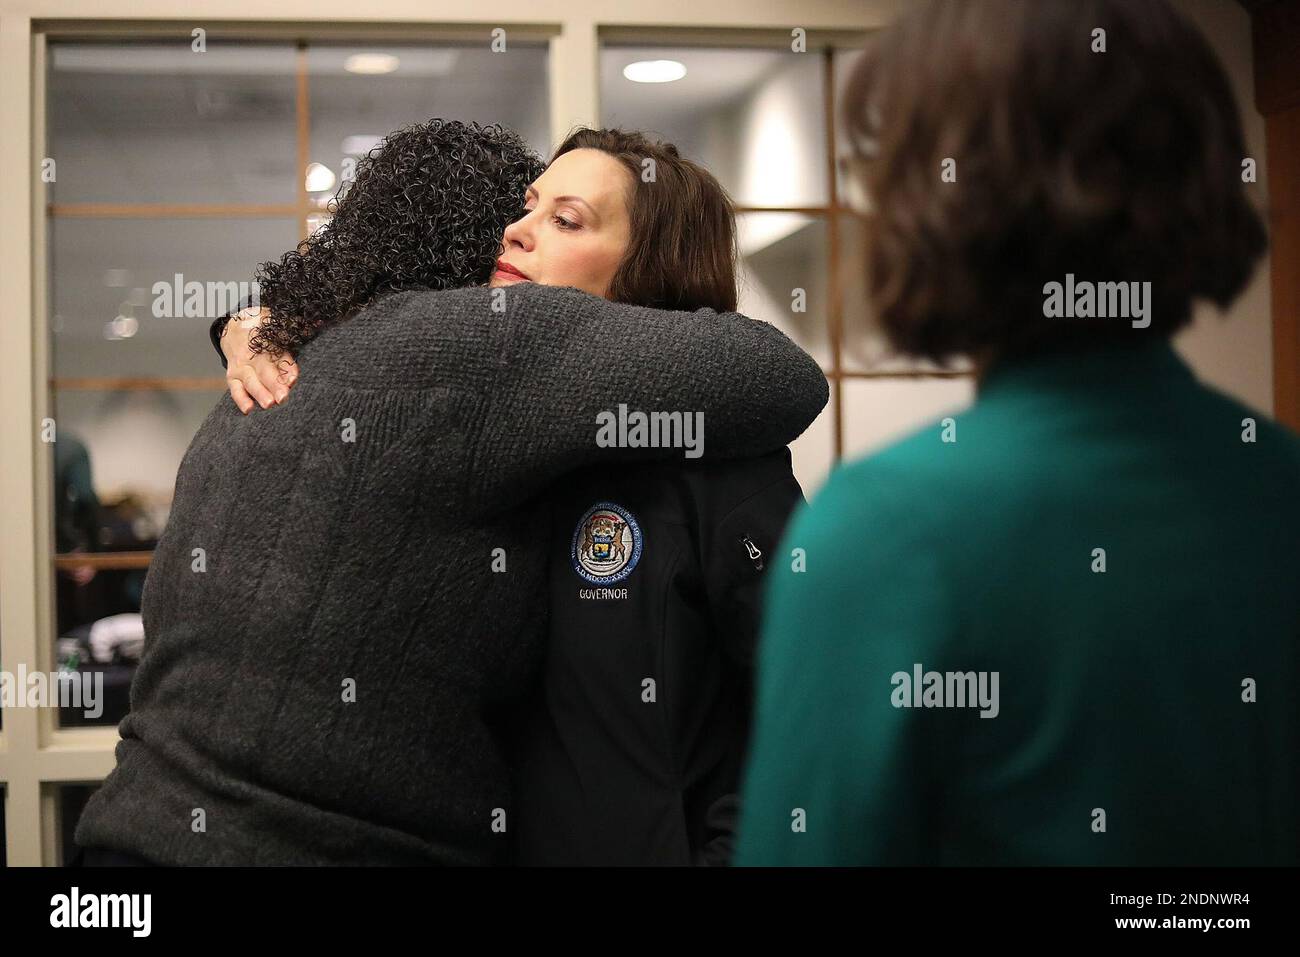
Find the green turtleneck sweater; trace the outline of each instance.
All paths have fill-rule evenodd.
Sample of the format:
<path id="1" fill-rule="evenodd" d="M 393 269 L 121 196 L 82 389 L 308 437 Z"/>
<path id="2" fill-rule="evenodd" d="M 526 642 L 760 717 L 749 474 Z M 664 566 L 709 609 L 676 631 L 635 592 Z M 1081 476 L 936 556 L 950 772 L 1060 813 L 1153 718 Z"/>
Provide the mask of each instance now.
<path id="1" fill-rule="evenodd" d="M 1296 864 L 1300 766 L 1300 439 L 1201 383 L 1165 343 L 1157 345 L 1005 362 L 991 369 L 971 409 L 839 471 L 792 523 L 769 580 L 754 741 L 746 777 L 737 861 L 742 864 Z"/>

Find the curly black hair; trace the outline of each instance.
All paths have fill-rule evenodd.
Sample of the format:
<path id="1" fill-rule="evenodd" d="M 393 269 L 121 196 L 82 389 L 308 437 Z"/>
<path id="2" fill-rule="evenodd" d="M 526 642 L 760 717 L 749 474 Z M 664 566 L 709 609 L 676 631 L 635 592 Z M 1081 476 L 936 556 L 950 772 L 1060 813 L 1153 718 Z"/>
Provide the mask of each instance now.
<path id="1" fill-rule="evenodd" d="M 250 339 L 250 349 L 273 354 L 294 353 L 323 327 L 386 294 L 402 290 L 458 288 L 487 282 L 498 256 L 504 227 L 524 215 L 525 189 L 544 171 L 544 163 L 517 134 L 501 126 L 435 119 L 395 131 L 357 163 L 354 180 L 329 203 L 332 220 L 278 260 L 263 262 L 256 273 L 261 305 L 269 309 L 270 317 Z"/>

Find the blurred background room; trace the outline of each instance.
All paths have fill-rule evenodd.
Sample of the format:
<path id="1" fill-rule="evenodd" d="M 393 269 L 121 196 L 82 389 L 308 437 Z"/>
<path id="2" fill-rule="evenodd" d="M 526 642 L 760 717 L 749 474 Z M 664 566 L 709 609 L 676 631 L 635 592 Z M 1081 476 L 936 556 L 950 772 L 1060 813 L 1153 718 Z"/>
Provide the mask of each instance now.
<path id="1" fill-rule="evenodd" d="M 712 170 L 737 202 L 742 280 L 741 312 L 776 324 L 819 361 L 829 381 L 832 400 L 793 448 L 796 475 L 810 498 L 839 459 L 861 455 L 970 402 L 974 389 L 968 366 L 938 367 L 893 356 L 874 326 L 863 274 L 868 221 L 850 206 L 840 167 L 839 96 L 863 42 L 903 6 L 896 0 L 659 0 L 504 0 L 488 9 L 460 0 L 378 0 L 361 8 L 338 0 L 293 0 L 268 7 L 245 0 L 0 0 L 0 143 L 8 174 L 0 185 L 0 334 L 5 366 L 0 407 L 3 458 L 0 667 L 102 673 L 106 707 L 92 720 L 76 709 L 0 712 L 0 863 L 57 865 L 65 861 L 79 808 L 113 764 L 113 746 L 141 645 L 140 596 L 152 549 L 165 526 L 177 468 L 195 430 L 226 393 L 221 365 L 208 339 L 212 287 L 251 281 L 256 268 L 328 222 L 327 202 L 344 187 L 354 162 L 393 129 L 434 117 L 506 124 L 545 156 L 575 124 L 651 130 Z M 1253 191 L 1274 232 L 1271 256 L 1227 317 L 1203 315 L 1176 343 L 1200 376 L 1265 414 L 1300 428 L 1300 352 L 1297 348 L 1300 85 L 1295 64 L 1297 21 L 1292 5 L 1264 0 L 1177 0 L 1205 32 L 1233 81 L 1258 179 Z M 206 294 L 189 303 L 192 282 Z"/>

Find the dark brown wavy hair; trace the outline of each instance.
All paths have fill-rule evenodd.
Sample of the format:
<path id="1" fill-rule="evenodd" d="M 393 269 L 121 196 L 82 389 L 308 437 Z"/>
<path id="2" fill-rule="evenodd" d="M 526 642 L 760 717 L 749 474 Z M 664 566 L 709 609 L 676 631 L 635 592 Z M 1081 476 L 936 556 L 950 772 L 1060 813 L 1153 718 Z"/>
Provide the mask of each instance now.
<path id="1" fill-rule="evenodd" d="M 1265 230 L 1243 187 L 1244 137 L 1229 81 L 1201 33 L 1163 0 L 947 0 L 922 3 L 874 39 L 848 84 L 844 112 L 852 163 L 874 206 L 867 267 L 875 311 L 897 349 L 935 359 L 992 348 L 1007 351 L 1111 338 L 1116 341 L 1169 335 L 1190 321 L 1192 301 L 1203 298 L 1225 307 L 1239 294 L 1266 246 Z M 1043 285 L 1063 281 L 1069 272 L 1082 281 L 1152 283 L 1152 325 L 1141 332 L 1113 319 L 1045 319 Z M 955 160 L 956 182 L 942 182 L 940 169 L 947 158 Z M 1095 29 L 1105 30 L 1106 52 L 1093 52 Z"/>
<path id="2" fill-rule="evenodd" d="M 719 312 L 735 312 L 737 300 L 735 220 L 734 207 L 726 191 L 705 168 L 681 156 L 672 143 L 653 141 L 642 133 L 617 129 L 580 128 L 572 132 L 555 151 L 551 162 L 570 151 L 583 148 L 601 150 L 619 161 L 631 174 L 629 247 L 612 280 L 608 298 L 614 301 L 664 309 L 680 310 L 713 309 Z"/>
<path id="3" fill-rule="evenodd" d="M 389 293 L 409 289 L 450 289 L 485 283 L 493 270 L 505 226 L 524 214 L 525 190 L 544 170 L 542 161 L 518 135 L 504 127 L 435 119 L 389 133 L 382 144 L 358 162 L 353 182 L 330 203 L 331 221 L 278 260 L 263 263 L 257 273 L 261 303 L 272 315 L 250 339 L 250 349 L 276 354 L 293 353 L 325 326 Z"/>

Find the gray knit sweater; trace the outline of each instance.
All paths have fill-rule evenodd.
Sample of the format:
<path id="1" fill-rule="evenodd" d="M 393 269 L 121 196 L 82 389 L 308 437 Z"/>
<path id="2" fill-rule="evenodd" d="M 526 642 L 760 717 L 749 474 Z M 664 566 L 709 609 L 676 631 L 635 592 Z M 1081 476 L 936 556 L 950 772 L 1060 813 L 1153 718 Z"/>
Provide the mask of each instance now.
<path id="1" fill-rule="evenodd" d="M 508 775 L 495 723 L 540 662 L 544 630 L 545 514 L 529 495 L 571 469 L 603 462 L 625 469 L 637 457 L 679 458 L 682 449 L 604 449 L 596 446 L 597 412 L 618 410 L 704 412 L 706 458 L 749 456 L 787 444 L 806 428 L 827 402 L 827 385 L 816 363 L 772 326 L 733 314 L 667 312 L 613 304 L 576 290 L 521 284 L 505 289 L 397 293 L 322 333 L 298 355 L 302 378 L 282 405 L 243 416 L 226 397 L 211 411 L 180 464 L 170 518 L 149 570 L 142 604 L 147 640 L 116 753 L 117 767 L 86 808 L 76 832 L 77 844 L 127 851 L 166 864 L 392 864 L 493 862 L 506 851 L 510 821 Z"/>

